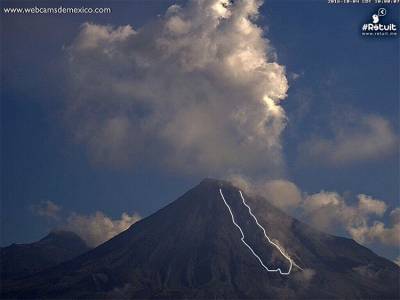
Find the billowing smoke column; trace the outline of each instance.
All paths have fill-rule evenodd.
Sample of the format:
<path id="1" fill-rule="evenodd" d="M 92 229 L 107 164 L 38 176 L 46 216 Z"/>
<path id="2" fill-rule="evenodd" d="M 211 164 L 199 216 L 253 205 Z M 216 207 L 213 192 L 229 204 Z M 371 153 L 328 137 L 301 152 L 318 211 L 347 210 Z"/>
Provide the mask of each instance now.
<path id="1" fill-rule="evenodd" d="M 128 25 L 116 28 L 86 23 L 68 49 L 72 96 L 67 105 L 67 119 L 77 141 L 87 145 L 92 161 L 116 165 L 125 165 L 144 160 L 169 166 L 180 171 L 202 172 L 208 175 L 223 175 L 229 172 L 242 172 L 249 173 L 268 170 L 275 173 L 282 165 L 280 135 L 285 126 L 285 114 L 279 102 L 286 97 L 288 86 L 284 67 L 274 62 L 275 53 L 261 30 L 254 22 L 262 1 L 246 0 L 230 2 L 226 0 L 192 0 L 183 7 L 172 5 L 163 16 L 137 30 Z"/>

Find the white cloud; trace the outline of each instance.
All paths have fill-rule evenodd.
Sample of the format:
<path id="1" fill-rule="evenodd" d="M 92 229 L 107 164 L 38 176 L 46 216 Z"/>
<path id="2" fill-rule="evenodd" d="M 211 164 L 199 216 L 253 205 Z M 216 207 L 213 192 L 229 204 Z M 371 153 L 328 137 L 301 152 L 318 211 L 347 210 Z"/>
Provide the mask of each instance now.
<path id="1" fill-rule="evenodd" d="M 399 224 L 400 222 L 400 207 L 393 209 L 390 214 L 390 217 L 393 224 Z"/>
<path id="2" fill-rule="evenodd" d="M 398 256 L 394 261 L 399 267 L 400 265 L 400 256 Z"/>
<path id="3" fill-rule="evenodd" d="M 375 221 L 372 226 L 363 226 L 352 228 L 351 227 L 349 231 L 353 238 L 357 241 L 363 244 L 371 243 L 375 241 L 379 242 L 385 245 L 396 246 L 400 246 L 400 224 L 395 224 L 391 227 L 387 228 L 384 223 L 379 221 Z"/>
<path id="4" fill-rule="evenodd" d="M 385 245 L 394 246 L 400 247 L 400 219 L 399 221 L 400 207 L 395 209 L 390 212 L 391 222 L 391 227 L 387 227 L 383 222 L 379 221 L 374 221 L 372 225 L 363 224 L 362 226 L 355 228 L 351 228 L 350 232 L 354 239 L 362 243 L 366 243 L 379 242 Z"/>
<path id="5" fill-rule="evenodd" d="M 359 200 L 359 204 L 358 205 L 360 210 L 365 214 L 373 213 L 379 215 L 377 216 L 382 216 L 385 212 L 387 208 L 387 206 L 384 201 L 374 199 L 368 195 L 360 194 L 357 196 Z"/>
<path id="6" fill-rule="evenodd" d="M 129 228 L 133 224 L 141 219 L 141 216 L 137 213 L 130 214 L 123 212 L 120 219 L 112 219 L 99 210 L 93 214 L 87 215 L 79 214 L 75 212 L 71 212 L 67 213 L 63 212 L 63 208 L 51 201 L 42 201 L 41 203 L 31 207 L 33 212 L 37 215 L 41 217 L 49 218 L 56 221 L 57 227 L 74 232 L 80 236 L 89 246 L 94 247 L 108 240 L 123 231 Z"/>
<path id="7" fill-rule="evenodd" d="M 94 161 L 116 165 L 125 165 L 133 161 L 152 161 L 186 171 L 220 175 L 231 171 L 250 173 L 259 170 L 275 172 L 282 164 L 280 137 L 286 123 L 286 115 L 279 103 L 286 97 L 288 86 L 284 67 L 274 62 L 274 51 L 260 28 L 254 23 L 261 1 L 255 0 L 243 1 L 208 0 L 204 1 L 190 1 L 183 7 L 172 5 L 163 17 L 137 30 L 128 25 L 115 28 L 87 23 L 83 24 L 80 32 L 68 49 L 73 96 L 67 104 L 67 119 L 77 141 L 86 144 Z"/>
<path id="8" fill-rule="evenodd" d="M 343 201 L 337 193 L 333 192 L 329 192 L 321 191 L 321 192 L 311 195 L 306 198 L 305 205 L 307 211 L 313 211 L 324 207 L 335 206 L 339 206 L 344 203 L 343 202 Z"/>
<path id="9" fill-rule="evenodd" d="M 129 215 L 127 213 L 123 213 L 120 219 L 113 220 L 105 215 L 101 212 L 97 211 L 95 214 L 89 215 L 81 215 L 73 213 L 68 217 L 64 228 L 72 231 L 76 233 L 89 244 L 87 245 L 94 247 L 110 239 L 116 235 L 129 228 L 133 224 L 142 218 L 137 214 Z"/>
<path id="10" fill-rule="evenodd" d="M 32 212 L 39 216 L 48 218 L 53 219 L 57 219 L 60 217 L 59 214 L 61 210 L 61 207 L 51 201 L 47 200 L 45 201 L 41 201 L 39 204 L 35 204 L 31 206 Z"/>
<path id="11" fill-rule="evenodd" d="M 357 195 L 359 205 L 355 206 L 348 205 L 342 196 L 334 192 L 322 192 L 308 196 L 304 199 L 303 208 L 305 219 L 318 228 L 329 231 L 332 228 L 343 228 L 353 239 L 362 244 L 368 244 L 374 242 L 378 242 L 385 245 L 394 246 L 400 246 L 400 224 L 399 222 L 400 208 L 396 208 L 390 213 L 391 219 L 391 227 L 387 227 L 383 222 L 372 218 L 375 215 L 381 217 L 387 211 L 387 206 L 384 201 L 375 199 L 369 196 L 362 194 Z"/>
<path id="12" fill-rule="evenodd" d="M 301 158 L 306 161 L 312 161 L 328 165 L 340 165 L 359 162 L 374 159 L 381 159 L 394 152 L 398 141 L 398 137 L 391 127 L 389 122 L 382 117 L 375 115 L 370 115 L 354 114 L 347 120 L 341 120 L 333 123 L 333 136 L 330 138 L 315 137 L 302 144 L 300 148 Z"/>
<path id="13" fill-rule="evenodd" d="M 335 225 L 343 226 L 349 234 L 353 236 L 356 240 L 361 241 L 360 237 L 357 233 L 360 228 L 366 225 L 371 215 L 375 215 L 382 216 L 385 212 L 387 207 L 384 201 L 378 200 L 366 195 L 362 194 L 357 195 L 358 201 L 358 206 L 352 206 L 347 204 L 344 198 L 335 192 L 331 192 L 321 191 L 322 192 L 306 196 L 302 205 L 302 209 L 305 216 L 309 221 L 320 229 L 327 230 Z"/>
<path id="14" fill-rule="evenodd" d="M 322 191 L 318 193 L 306 196 L 301 208 L 302 208 L 305 220 L 306 220 L 317 228 L 323 230 L 328 231 L 332 228 L 336 228 L 340 225 L 348 226 L 351 224 L 357 224 L 362 222 L 362 218 L 360 218 L 355 207 L 348 206 L 342 197 L 337 192 L 333 192 Z"/>

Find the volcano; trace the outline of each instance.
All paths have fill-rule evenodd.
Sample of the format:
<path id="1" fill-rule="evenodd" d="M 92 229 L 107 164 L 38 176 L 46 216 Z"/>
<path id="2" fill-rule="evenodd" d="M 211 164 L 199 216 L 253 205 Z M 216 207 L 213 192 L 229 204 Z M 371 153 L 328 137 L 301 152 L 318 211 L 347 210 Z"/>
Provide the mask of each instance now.
<path id="1" fill-rule="evenodd" d="M 205 178 L 201 183 L 167 206 L 150 216 L 134 224 L 127 230 L 101 245 L 71 260 L 23 279 L 18 279 L 3 285 L 1 292 L 3 298 L 85 298 L 100 299 L 133 298 L 148 299 L 153 298 L 252 299 L 286 299 L 290 298 L 303 299 L 399 299 L 399 280 L 400 268 L 392 262 L 375 254 L 351 239 L 333 236 L 319 231 L 285 214 L 261 197 L 250 197 L 227 182 Z"/>
<path id="2" fill-rule="evenodd" d="M 1 279 L 3 283 L 6 281 L 28 276 L 54 266 L 60 263 L 71 259 L 89 250 L 90 249 L 84 241 L 76 234 L 72 232 L 63 230 L 54 230 L 38 241 L 28 244 L 13 244 L 7 247 L 0 248 L 0 269 Z"/>

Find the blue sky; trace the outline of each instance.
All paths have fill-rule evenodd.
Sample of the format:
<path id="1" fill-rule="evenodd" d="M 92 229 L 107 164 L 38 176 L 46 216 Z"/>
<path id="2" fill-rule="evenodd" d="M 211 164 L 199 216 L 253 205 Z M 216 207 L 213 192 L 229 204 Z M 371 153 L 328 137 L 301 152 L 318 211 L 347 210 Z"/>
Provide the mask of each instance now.
<path id="1" fill-rule="evenodd" d="M 310 113 L 298 124 L 293 124 L 293 133 L 290 124 L 286 133 L 288 138 L 286 150 L 289 163 L 295 164 L 296 156 L 292 151 L 299 140 L 310 132 L 318 130 L 325 131 L 328 122 L 324 119 L 333 113 L 342 113 L 349 108 L 365 113 L 382 115 L 392 123 L 394 128 L 398 129 L 399 96 L 399 68 L 396 59 L 399 50 L 398 39 L 365 39 L 359 35 L 359 24 L 367 21 L 370 14 L 377 8 L 373 5 L 328 5 L 324 2 L 304 1 L 282 5 L 278 0 L 264 5 L 265 17 L 270 29 L 268 35 L 277 49 L 280 63 L 284 64 L 290 72 L 305 74 L 298 81 L 294 82 L 288 93 L 288 97 L 283 104 L 289 114 L 295 114 L 302 99 L 306 96 L 314 113 Z M 294 181 L 309 191 L 316 191 L 320 189 L 361 192 L 372 194 L 387 200 L 395 205 L 398 198 L 398 156 L 394 155 L 379 161 L 370 161 L 350 166 L 326 169 L 314 166 L 290 168 Z M 398 18 L 398 10 L 391 6 L 388 10 L 393 18 Z"/>
<path id="2" fill-rule="evenodd" d="M 1 108 L 2 160 L 2 208 L 1 213 L 2 245 L 32 241 L 41 237 L 55 224 L 33 214 L 31 206 L 48 199 L 66 210 L 88 215 L 98 210 L 117 219 L 122 212 L 137 212 L 145 217 L 170 202 L 209 174 L 205 173 L 188 175 L 142 161 L 134 168 L 111 167 L 94 163 L 88 157 L 85 145 L 74 142 L 62 121 L 64 105 L 70 94 L 66 69 L 65 47 L 73 42 L 84 22 L 117 26 L 129 24 L 136 29 L 155 19 L 176 1 L 118 1 L 114 2 L 90 2 L 90 6 L 112 6 L 112 14 L 99 16 L 65 15 L 60 16 L 36 15 L 3 15 L 1 20 L 2 58 Z M 399 89 L 398 38 L 366 38 L 361 36 L 360 28 L 381 5 L 329 5 L 324 1 L 265 1 L 257 21 L 274 48 L 280 65 L 285 66 L 289 84 L 288 97 L 281 103 L 289 119 L 282 141 L 285 160 L 285 177 L 296 184 L 303 192 L 311 194 L 326 190 L 345 195 L 351 205 L 357 194 L 366 194 L 386 202 L 391 209 L 399 206 L 399 174 L 398 141 L 395 151 L 356 162 L 348 161 L 341 165 L 326 164 L 306 160 L 299 154 L 301 146 L 313 136 L 332 138 L 332 123 L 341 125 L 343 115 L 352 127 L 361 116 L 376 115 L 387 121 L 396 136 L 399 131 Z M 374 249 L 380 254 L 395 258 L 399 249 L 373 244 Z M 385 20 L 399 20 L 399 7 L 386 6 L 388 13 Z M 24 1 L 18 3 L 2 2 L 2 6 L 35 6 L 35 2 Z M 56 2 L 42 2 L 40 6 L 57 6 Z M 67 6 L 80 4 L 72 0 Z M 383 219 L 388 223 L 388 212 Z"/>

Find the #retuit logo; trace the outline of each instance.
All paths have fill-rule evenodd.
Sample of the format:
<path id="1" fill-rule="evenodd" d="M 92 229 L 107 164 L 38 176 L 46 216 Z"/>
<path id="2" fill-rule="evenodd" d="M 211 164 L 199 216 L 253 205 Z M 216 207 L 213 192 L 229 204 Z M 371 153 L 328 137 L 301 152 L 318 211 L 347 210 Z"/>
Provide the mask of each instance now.
<path id="1" fill-rule="evenodd" d="M 372 22 L 363 24 L 362 27 L 362 35 L 365 36 L 397 36 L 397 25 L 393 23 L 388 24 L 384 24 L 382 21 L 384 16 L 386 16 L 387 12 L 388 11 L 384 8 L 379 8 L 377 12 L 378 13 L 373 14 L 372 17 Z"/>

